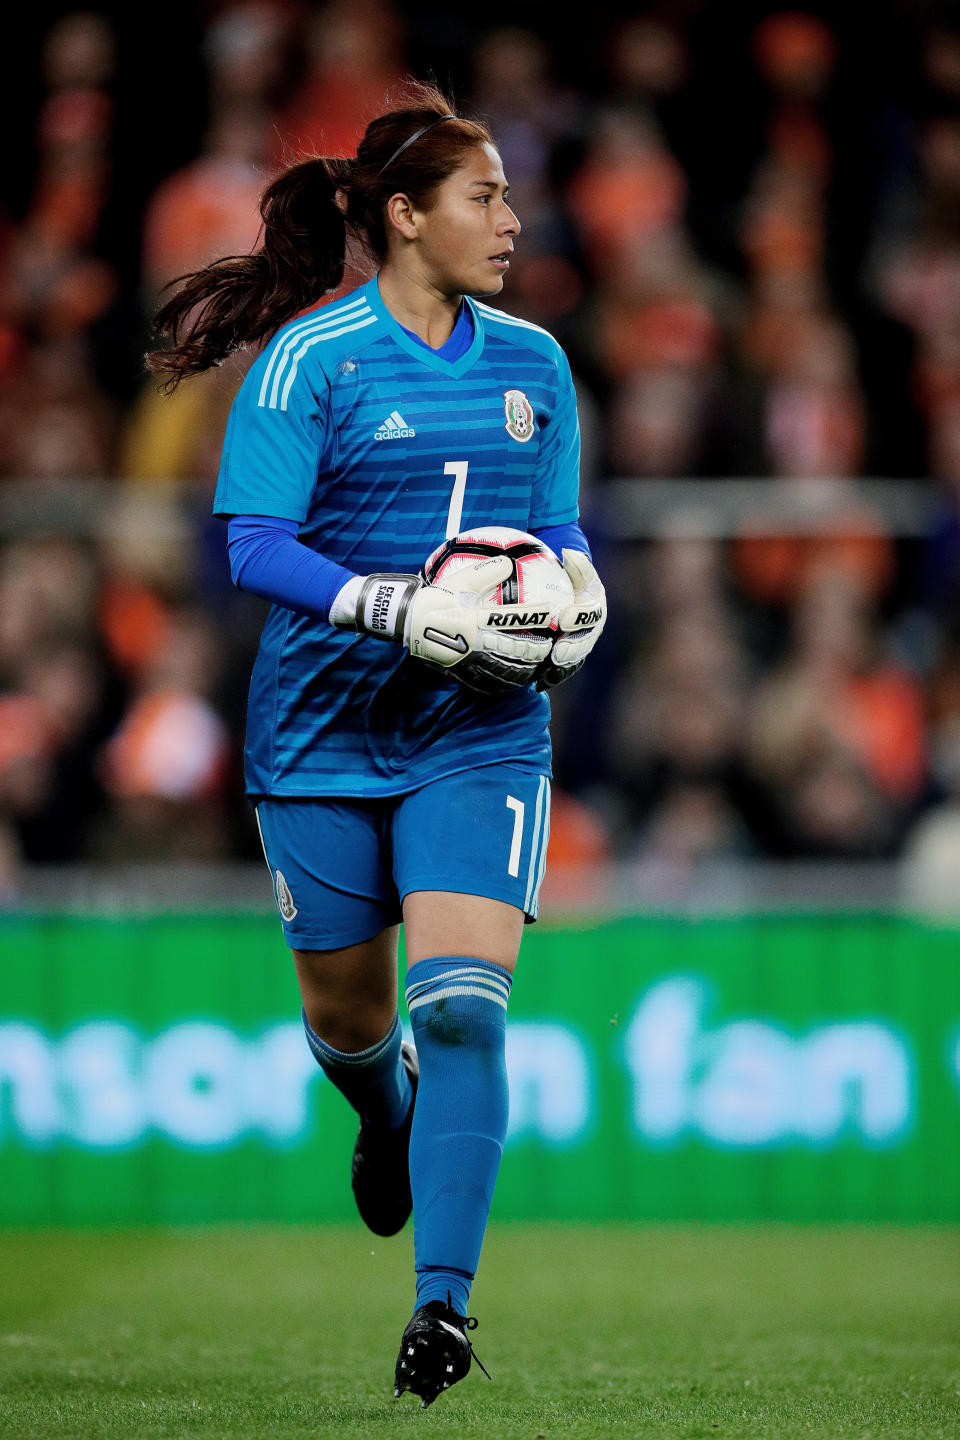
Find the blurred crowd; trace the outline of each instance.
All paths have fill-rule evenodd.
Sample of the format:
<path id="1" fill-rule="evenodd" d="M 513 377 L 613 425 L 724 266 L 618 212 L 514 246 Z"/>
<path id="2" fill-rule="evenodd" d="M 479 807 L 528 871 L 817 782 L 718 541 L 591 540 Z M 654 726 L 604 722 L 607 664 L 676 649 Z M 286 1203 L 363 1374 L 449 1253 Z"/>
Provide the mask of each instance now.
<path id="1" fill-rule="evenodd" d="M 154 71 L 132 77 L 122 8 L 63 12 L 36 37 L 32 159 L 0 209 L 0 891 L 14 892 L 23 862 L 255 858 L 259 846 L 241 790 L 244 690 L 266 607 L 230 587 L 222 527 L 209 516 L 226 413 L 249 355 L 162 396 L 140 367 L 158 294 L 173 276 L 257 244 L 259 195 L 276 168 L 306 153 L 353 153 L 359 133 L 408 74 L 433 74 L 494 131 L 524 229 L 501 305 L 550 329 L 568 350 L 578 387 L 584 440 L 583 519 L 611 593 L 613 618 L 588 670 L 555 694 L 556 792 L 551 864 L 569 875 L 606 858 L 660 866 L 669 890 L 712 861 L 742 858 L 917 861 L 960 877 L 960 31 L 924 5 L 882 6 L 870 25 L 823 11 L 733 7 L 709 0 L 596 12 L 590 31 L 521 3 L 504 24 L 478 13 L 374 0 L 228 0 L 190 8 L 182 84 L 163 49 Z M 833 518 L 828 526 L 776 530 L 762 504 L 722 535 L 691 522 L 629 537 L 617 512 L 626 485 L 747 477 Z M 904 535 L 863 498 L 862 477 L 923 482 L 922 524 Z M 79 525 L 64 498 L 86 484 L 96 499 Z M 138 125 L 151 114 L 153 140 L 140 146 Z"/>

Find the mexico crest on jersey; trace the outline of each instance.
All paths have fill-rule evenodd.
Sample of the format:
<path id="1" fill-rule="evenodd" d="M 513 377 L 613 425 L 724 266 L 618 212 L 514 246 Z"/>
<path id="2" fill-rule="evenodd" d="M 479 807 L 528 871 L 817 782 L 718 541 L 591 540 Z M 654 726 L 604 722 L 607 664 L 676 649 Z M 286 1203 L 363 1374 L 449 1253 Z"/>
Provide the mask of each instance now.
<path id="1" fill-rule="evenodd" d="M 535 425 L 533 408 L 524 392 L 518 389 L 508 389 L 504 394 L 506 421 L 505 428 L 512 438 L 522 443 L 529 441 L 533 437 Z"/>

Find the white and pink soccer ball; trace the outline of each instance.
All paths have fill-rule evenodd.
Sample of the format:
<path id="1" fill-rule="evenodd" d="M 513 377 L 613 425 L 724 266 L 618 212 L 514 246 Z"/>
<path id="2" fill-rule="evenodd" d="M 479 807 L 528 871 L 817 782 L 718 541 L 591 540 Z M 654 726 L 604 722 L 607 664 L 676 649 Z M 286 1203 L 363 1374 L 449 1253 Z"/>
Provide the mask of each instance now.
<path id="1" fill-rule="evenodd" d="M 455 590 L 457 571 L 475 566 L 477 562 L 504 555 L 512 561 L 512 573 L 500 583 L 478 597 L 479 605 L 523 607 L 530 619 L 522 622 L 522 630 L 531 633 L 555 633 L 559 628 L 559 614 L 573 601 L 573 587 L 559 560 L 544 543 L 531 534 L 504 526 L 485 526 L 467 530 L 445 541 L 430 554 L 422 570 L 427 583 L 446 585 Z"/>

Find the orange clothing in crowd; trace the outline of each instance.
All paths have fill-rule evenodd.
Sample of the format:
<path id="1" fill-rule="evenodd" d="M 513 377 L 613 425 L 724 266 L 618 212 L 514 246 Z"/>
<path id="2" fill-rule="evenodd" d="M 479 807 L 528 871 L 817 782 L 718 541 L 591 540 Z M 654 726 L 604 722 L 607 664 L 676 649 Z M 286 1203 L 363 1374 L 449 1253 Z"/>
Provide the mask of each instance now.
<path id="1" fill-rule="evenodd" d="M 144 235 L 144 261 L 147 274 L 160 284 L 223 256 L 249 253 L 256 245 L 260 230 L 259 202 L 265 179 L 251 164 L 224 157 L 203 157 L 181 170 L 159 186 L 146 213 Z"/>
<path id="2" fill-rule="evenodd" d="M 278 164 L 287 165 L 302 157 L 311 155 L 344 156 L 354 155 L 368 123 L 383 111 L 386 98 L 401 82 L 401 77 L 392 72 L 359 74 L 353 70 L 342 73 L 326 73 L 310 84 L 278 122 L 277 129 L 280 139 L 276 159 Z"/>
<path id="3" fill-rule="evenodd" d="M 748 596 L 765 604 L 788 605 L 802 592 L 812 571 L 823 567 L 840 570 L 854 577 L 865 596 L 875 599 L 885 592 L 894 573 L 895 559 L 892 542 L 872 517 L 851 512 L 848 518 L 838 518 L 824 534 L 752 533 L 748 521 L 733 547 L 733 567 L 739 583 Z"/>
<path id="4" fill-rule="evenodd" d="M 167 690 L 146 694 L 136 701 L 104 751 L 104 781 L 110 794 L 127 799 L 150 797 L 183 803 L 212 798 L 220 792 L 226 779 L 230 750 L 227 729 L 207 701 L 193 694 Z"/>
<path id="5" fill-rule="evenodd" d="M 685 201 L 687 187 L 683 171 L 665 151 L 651 148 L 628 163 L 608 162 L 600 158 L 589 160 L 573 180 L 570 191 L 571 209 L 595 263 L 599 263 L 626 238 L 635 239 L 678 221 Z"/>
<path id="6" fill-rule="evenodd" d="M 602 867 L 611 860 L 612 848 L 607 829 L 597 814 L 582 802 L 554 787 L 551 802 L 550 832 L 544 887 L 545 903 L 554 909 L 562 909 L 564 904 L 602 902 L 606 879 Z"/>
<path id="7" fill-rule="evenodd" d="M 836 734 L 861 760 L 883 791 L 894 800 L 908 800 L 919 791 L 923 781 L 925 764 L 924 709 L 919 686 L 906 674 L 891 668 L 885 668 L 866 675 L 852 677 L 842 687 L 832 707 L 832 723 Z"/>
<path id="8" fill-rule="evenodd" d="M 99 599 L 99 624 L 108 652 L 115 663 L 124 671 L 139 671 L 147 667 L 165 647 L 169 640 L 172 628 L 169 607 L 148 587 L 137 579 L 112 576 L 104 583 Z"/>

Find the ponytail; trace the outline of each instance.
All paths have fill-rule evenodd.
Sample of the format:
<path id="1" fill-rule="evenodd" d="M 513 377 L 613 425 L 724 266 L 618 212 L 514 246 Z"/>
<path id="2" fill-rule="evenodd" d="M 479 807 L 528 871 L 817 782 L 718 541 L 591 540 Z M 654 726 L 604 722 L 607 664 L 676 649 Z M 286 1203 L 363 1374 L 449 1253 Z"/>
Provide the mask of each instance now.
<path id="1" fill-rule="evenodd" d="M 425 207 L 438 186 L 462 163 L 467 152 L 491 140 L 484 125 L 457 116 L 451 102 L 433 85 L 413 81 L 405 87 L 401 105 L 370 122 L 354 159 L 311 158 L 284 171 L 265 191 L 260 208 L 264 229 L 262 247 L 249 255 L 223 258 L 194 273 L 179 277 L 183 285 L 155 316 L 156 331 L 171 340 L 171 348 L 152 351 L 145 357 L 148 370 L 167 374 L 166 390 L 173 390 L 182 379 L 219 364 L 235 350 L 267 336 L 342 282 L 348 233 L 372 259 L 382 261 L 389 249 L 384 209 L 391 195 L 401 192 Z"/>
<path id="2" fill-rule="evenodd" d="M 158 311 L 153 322 L 157 332 L 173 341 L 171 348 L 152 351 L 145 358 L 147 370 L 167 374 L 166 391 L 173 391 L 182 379 L 222 363 L 229 354 L 275 331 L 281 324 L 340 284 L 343 275 L 346 237 L 345 218 L 337 203 L 337 191 L 349 181 L 352 161 L 316 157 L 289 168 L 271 183 L 262 197 L 263 245 L 250 255 L 225 257 L 181 279 L 185 283 Z"/>

